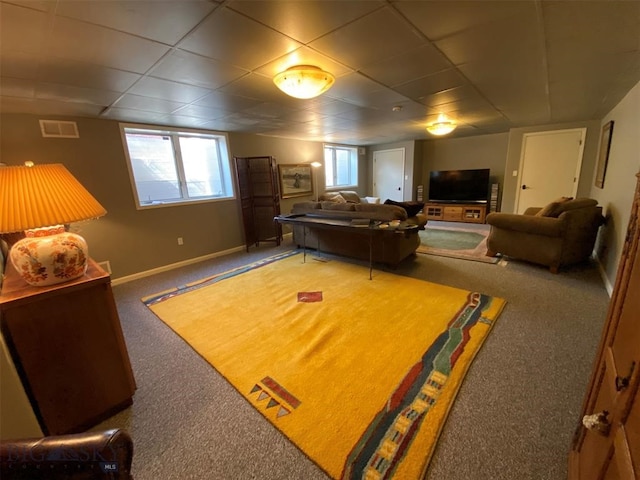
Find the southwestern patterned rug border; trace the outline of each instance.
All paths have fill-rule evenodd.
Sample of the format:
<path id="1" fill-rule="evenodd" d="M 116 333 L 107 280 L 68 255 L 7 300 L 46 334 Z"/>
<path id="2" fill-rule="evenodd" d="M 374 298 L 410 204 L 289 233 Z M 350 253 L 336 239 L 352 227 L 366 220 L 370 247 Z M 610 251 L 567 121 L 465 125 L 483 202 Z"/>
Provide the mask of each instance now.
<path id="1" fill-rule="evenodd" d="M 302 254 L 289 252 L 144 298 L 143 302 L 230 382 L 260 412 L 333 479 L 419 479 L 424 475 L 446 417 L 467 371 L 506 303 L 502 299 L 379 271 L 369 281 L 368 268 L 338 261 L 302 263 Z"/>

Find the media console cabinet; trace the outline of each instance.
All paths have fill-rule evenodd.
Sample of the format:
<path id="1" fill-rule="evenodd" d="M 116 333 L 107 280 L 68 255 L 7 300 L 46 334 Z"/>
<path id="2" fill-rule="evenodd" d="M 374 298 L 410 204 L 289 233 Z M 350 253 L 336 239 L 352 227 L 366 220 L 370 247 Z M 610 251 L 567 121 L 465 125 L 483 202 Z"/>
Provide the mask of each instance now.
<path id="1" fill-rule="evenodd" d="M 457 204 L 437 203 L 427 202 L 424 207 L 423 211 L 426 215 L 428 220 L 435 220 L 456 222 L 477 223 L 485 223 L 487 205 L 481 204 Z"/>
<path id="2" fill-rule="evenodd" d="M 111 287 L 110 275 L 90 259 L 88 270 L 83 277 L 56 285 L 41 287 L 28 286 L 8 261 L 0 297 L 0 322 L 2 333 L 33 411 L 45 436 L 81 432 L 131 404 L 136 386 Z"/>

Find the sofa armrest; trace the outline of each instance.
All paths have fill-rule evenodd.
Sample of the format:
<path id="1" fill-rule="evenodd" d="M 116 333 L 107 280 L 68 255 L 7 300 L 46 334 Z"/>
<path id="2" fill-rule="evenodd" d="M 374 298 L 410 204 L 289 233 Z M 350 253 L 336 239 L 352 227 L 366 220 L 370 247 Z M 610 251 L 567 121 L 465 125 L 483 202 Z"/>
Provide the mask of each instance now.
<path id="1" fill-rule="evenodd" d="M 132 479 L 131 468 L 133 453 L 133 441 L 126 431 L 118 429 L 113 430 L 15 440 L 3 440 L 0 444 L 0 477 L 4 479 L 17 478 L 28 478 L 32 480 L 46 479 L 51 480 L 64 479 L 127 480 Z"/>
<path id="2" fill-rule="evenodd" d="M 564 230 L 564 223 L 561 219 L 550 217 L 539 217 L 531 215 L 524 215 L 504 213 L 498 213 L 494 212 L 487 215 L 486 222 L 494 227 L 509 230 L 538 235 L 542 235 L 552 237 L 560 237 Z"/>

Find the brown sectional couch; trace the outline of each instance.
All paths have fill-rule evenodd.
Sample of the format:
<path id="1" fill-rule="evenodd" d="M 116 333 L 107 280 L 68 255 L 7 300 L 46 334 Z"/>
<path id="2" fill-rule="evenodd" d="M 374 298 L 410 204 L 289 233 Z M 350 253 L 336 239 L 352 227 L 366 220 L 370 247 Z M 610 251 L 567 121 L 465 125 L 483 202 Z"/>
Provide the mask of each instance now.
<path id="1" fill-rule="evenodd" d="M 405 209 L 396 205 L 372 204 L 367 203 L 324 201 L 316 202 L 308 201 L 299 203 L 293 205 L 292 214 L 308 214 L 318 217 L 348 219 L 370 219 L 376 221 L 388 222 L 394 220 L 399 220 L 423 228 L 426 223 L 426 216 L 420 213 L 409 218 Z M 304 234 L 302 226 L 293 226 L 293 239 L 296 244 L 324 252 L 352 257 L 364 260 L 369 260 L 369 236 L 360 231 L 336 230 L 328 230 L 308 228 Z M 413 254 L 420 244 L 420 239 L 416 230 L 406 232 L 391 230 L 377 233 L 373 237 L 373 261 L 394 266 L 404 259 Z"/>

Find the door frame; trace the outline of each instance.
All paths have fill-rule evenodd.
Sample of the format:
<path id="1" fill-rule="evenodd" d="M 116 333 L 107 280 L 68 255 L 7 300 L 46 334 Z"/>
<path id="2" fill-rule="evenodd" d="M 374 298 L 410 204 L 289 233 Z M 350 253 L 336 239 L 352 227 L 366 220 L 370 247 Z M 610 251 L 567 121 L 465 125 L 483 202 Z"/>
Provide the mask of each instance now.
<path id="1" fill-rule="evenodd" d="M 518 212 L 519 208 L 523 170 L 526 150 L 526 141 L 528 137 L 563 133 L 574 132 L 581 132 L 578 154 L 579 157 L 574 175 L 575 181 L 572 191 L 572 195 L 575 199 L 580 181 L 580 175 L 584 158 L 584 151 L 587 127 L 582 127 L 580 128 L 573 128 L 524 133 L 522 139 L 522 143 L 518 171 L 518 175 L 516 185 L 516 193 L 514 207 L 514 212 Z"/>

